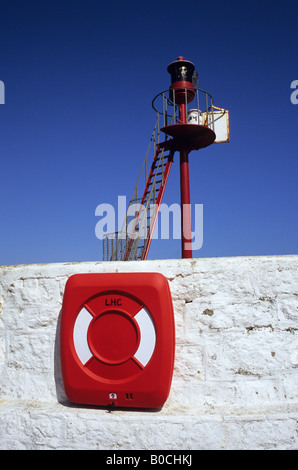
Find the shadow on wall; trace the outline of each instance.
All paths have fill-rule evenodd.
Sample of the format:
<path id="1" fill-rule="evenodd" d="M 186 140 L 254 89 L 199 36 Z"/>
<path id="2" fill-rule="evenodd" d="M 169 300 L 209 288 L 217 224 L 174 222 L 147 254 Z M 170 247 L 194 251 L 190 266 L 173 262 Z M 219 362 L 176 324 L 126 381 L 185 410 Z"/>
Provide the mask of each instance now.
<path id="1" fill-rule="evenodd" d="M 61 361 L 60 350 L 60 336 L 61 314 L 61 309 L 58 316 L 56 331 L 55 339 L 54 358 L 54 376 L 56 391 L 57 398 L 58 402 L 66 406 L 72 406 L 68 399 L 65 393 L 62 375 Z"/>

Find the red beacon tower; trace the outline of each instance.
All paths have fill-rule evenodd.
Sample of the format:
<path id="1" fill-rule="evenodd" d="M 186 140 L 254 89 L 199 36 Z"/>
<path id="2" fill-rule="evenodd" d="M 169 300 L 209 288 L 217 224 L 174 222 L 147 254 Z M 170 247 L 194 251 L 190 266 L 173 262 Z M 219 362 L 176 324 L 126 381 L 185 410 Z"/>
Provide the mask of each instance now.
<path id="1" fill-rule="evenodd" d="M 199 123 L 199 122 L 194 123 L 188 122 L 187 109 L 189 103 L 193 101 L 196 95 L 196 91 L 194 83 L 196 75 L 194 75 L 195 67 L 193 63 L 184 59 L 181 55 L 178 59 L 170 64 L 167 69 L 171 76 L 170 96 L 174 106 L 178 106 L 179 112 L 179 121 L 162 128 L 161 130 L 174 139 L 176 150 L 180 151 L 180 180 L 181 202 L 181 224 L 182 246 L 182 258 L 192 258 L 191 238 L 191 221 L 189 171 L 189 163 L 188 158 L 190 150 L 197 150 L 212 144 L 215 140 L 216 136 L 212 128 Z"/>
<path id="2" fill-rule="evenodd" d="M 152 101 L 152 106 L 157 114 L 157 120 L 138 179 L 131 198 L 123 225 L 119 232 L 106 235 L 103 241 L 103 260 L 143 260 L 147 258 L 148 253 L 158 215 L 160 205 L 164 194 L 175 152 L 180 152 L 180 174 L 181 220 L 182 258 L 192 258 L 191 212 L 190 199 L 189 168 L 189 153 L 194 150 L 202 149 L 212 144 L 229 141 L 229 114 L 227 110 L 214 106 L 212 96 L 206 91 L 198 88 L 198 76 L 193 63 L 180 55 L 175 62 L 170 63 L 167 69 L 171 76 L 171 84 L 169 89 L 158 94 Z M 149 149 L 153 148 L 153 161 L 149 162 Z M 140 188 L 144 175 L 146 183 L 144 189 Z M 165 135 L 165 140 L 161 141 L 160 135 Z"/>

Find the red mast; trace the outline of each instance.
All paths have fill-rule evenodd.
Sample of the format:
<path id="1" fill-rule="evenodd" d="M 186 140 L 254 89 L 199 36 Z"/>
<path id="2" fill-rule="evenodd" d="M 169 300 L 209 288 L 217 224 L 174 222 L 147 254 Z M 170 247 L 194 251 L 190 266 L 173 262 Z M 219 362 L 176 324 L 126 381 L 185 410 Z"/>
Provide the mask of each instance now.
<path id="1" fill-rule="evenodd" d="M 170 96 L 174 106 L 178 106 L 179 110 L 179 122 L 162 128 L 161 130 L 167 134 L 173 137 L 176 150 L 180 150 L 180 181 L 181 203 L 181 228 L 182 250 L 182 258 L 192 258 L 191 215 L 190 196 L 189 173 L 189 165 L 188 156 L 190 151 L 204 147 L 214 142 L 215 138 L 215 133 L 209 127 L 196 124 L 191 124 L 188 122 L 187 109 L 188 104 L 194 99 L 196 92 L 194 84 L 196 77 L 194 73 L 195 68 L 194 64 L 183 57 L 179 56 L 176 61 L 172 62 L 167 69 L 171 76 Z"/>

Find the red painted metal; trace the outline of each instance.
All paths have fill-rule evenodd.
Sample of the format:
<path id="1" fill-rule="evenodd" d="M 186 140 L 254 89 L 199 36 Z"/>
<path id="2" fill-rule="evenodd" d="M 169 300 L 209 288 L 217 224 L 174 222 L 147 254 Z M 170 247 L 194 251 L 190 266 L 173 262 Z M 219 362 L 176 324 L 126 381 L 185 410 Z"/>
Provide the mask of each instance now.
<path id="1" fill-rule="evenodd" d="M 182 251 L 182 258 L 192 258 L 191 225 L 191 215 L 190 196 L 189 173 L 188 151 L 185 149 L 180 151 L 180 180 L 181 202 L 181 229 Z"/>
<path id="2" fill-rule="evenodd" d="M 189 169 L 188 154 L 190 150 L 188 147 L 188 142 L 185 142 L 186 130 L 188 128 L 187 119 L 187 113 L 186 106 L 188 102 L 192 101 L 195 95 L 194 87 L 191 82 L 179 80 L 171 84 L 171 89 L 175 89 L 175 100 L 179 107 L 179 123 L 176 127 L 176 133 L 179 128 L 179 132 L 182 138 L 180 142 L 180 183 L 181 205 L 181 229 L 182 251 L 182 258 L 192 258 L 191 227 L 191 215 L 190 196 L 189 173 Z M 184 62 L 185 61 L 184 57 L 178 57 L 177 62 Z"/>
<path id="3" fill-rule="evenodd" d="M 179 56 L 176 61 L 171 63 L 168 67 L 168 71 L 171 75 L 172 82 L 170 88 L 170 97 L 179 109 L 179 121 L 167 126 L 160 128 L 164 133 L 172 137 L 172 144 L 175 150 L 180 151 L 180 183 L 181 205 L 181 227 L 182 249 L 182 258 L 192 258 L 191 214 L 189 174 L 189 167 L 188 156 L 190 151 L 206 147 L 214 142 L 216 137 L 214 132 L 209 127 L 197 124 L 189 124 L 187 118 L 187 106 L 195 97 L 196 90 L 191 80 L 195 68 L 193 63 L 186 60 L 183 56 Z"/>
<path id="4" fill-rule="evenodd" d="M 157 144 L 156 150 L 144 190 L 141 202 L 141 207 L 146 206 L 147 197 L 150 192 L 152 183 L 157 169 L 157 165 L 160 153 L 169 150 L 169 154 L 164 156 L 166 162 L 163 175 L 159 177 L 163 178 L 159 184 L 158 192 L 155 200 L 156 210 L 153 218 L 150 222 L 150 226 L 147 227 L 147 238 L 144 242 L 144 248 L 140 259 L 144 260 L 147 258 L 150 246 L 160 207 L 163 197 L 168 179 L 171 167 L 173 161 L 174 149 L 169 145 L 169 141 Z M 125 260 L 129 259 L 130 252 L 133 246 L 134 240 L 131 238 L 128 242 L 124 259 Z M 138 224 L 139 214 L 137 214 L 133 233 L 135 233 Z M 158 167 L 159 173 L 163 168 Z"/>
<path id="5" fill-rule="evenodd" d="M 182 251 L 182 258 L 192 258 L 191 237 L 191 221 L 190 196 L 189 173 L 189 169 L 188 154 L 187 145 L 183 145 L 180 151 L 180 181 L 181 203 L 181 229 Z M 179 124 L 182 125 L 187 125 L 186 105 L 183 101 L 179 106 L 179 115 L 180 119 Z"/>
<path id="6" fill-rule="evenodd" d="M 171 167 L 173 161 L 174 149 L 171 149 L 168 158 L 165 168 L 164 173 L 164 180 L 162 185 L 160 186 L 156 202 L 157 209 L 151 222 L 150 228 L 148 230 L 148 237 L 147 242 L 142 258 L 144 260 L 147 258 L 151 242 L 155 227 L 159 211 L 160 205 L 161 205 L 165 190 L 169 175 Z"/>
<path id="7" fill-rule="evenodd" d="M 178 81 L 180 82 L 175 82 L 175 84 L 170 86 L 170 90 L 175 90 L 175 103 L 179 105 L 180 104 L 185 103 L 186 100 L 188 104 L 189 103 L 194 99 L 195 93 L 193 84 L 187 81 Z M 174 99 L 174 93 L 170 93 L 170 96 L 173 101 Z M 185 89 L 187 90 L 185 94 Z"/>
<path id="8" fill-rule="evenodd" d="M 189 152 L 192 150 L 198 150 L 206 147 L 210 145 L 214 142 L 216 137 L 214 131 L 206 126 L 195 124 L 185 123 L 187 124 L 182 124 L 174 124 L 161 128 L 161 131 L 170 136 L 174 138 L 176 150 L 184 149 L 187 148 Z"/>

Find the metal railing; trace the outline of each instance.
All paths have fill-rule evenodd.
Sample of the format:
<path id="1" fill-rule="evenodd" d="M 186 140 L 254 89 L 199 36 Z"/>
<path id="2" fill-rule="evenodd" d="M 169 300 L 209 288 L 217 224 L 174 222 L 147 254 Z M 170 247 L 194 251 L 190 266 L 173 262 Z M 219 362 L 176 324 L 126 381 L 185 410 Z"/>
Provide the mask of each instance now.
<path id="1" fill-rule="evenodd" d="M 206 91 L 201 89 L 181 88 L 173 88 L 161 92 L 152 100 L 152 107 L 162 119 L 162 128 L 172 124 L 179 124 L 180 120 L 179 111 L 179 107 L 177 103 L 181 104 L 181 101 L 185 106 L 187 119 L 188 123 L 206 126 L 214 131 L 214 105 L 212 96 Z"/>
<path id="2" fill-rule="evenodd" d="M 131 234 L 124 232 L 116 232 L 114 233 L 106 234 L 103 239 L 103 260 L 108 261 L 112 261 L 123 260 L 125 256 L 129 240 L 131 239 Z"/>
<path id="3" fill-rule="evenodd" d="M 133 260 L 140 259 L 143 250 L 146 246 L 148 239 L 146 230 L 148 217 L 151 215 L 150 210 L 150 205 L 154 206 L 155 202 L 157 184 L 156 173 L 161 172 L 162 185 L 164 179 L 165 157 L 163 148 L 156 161 L 156 170 L 151 181 L 151 187 L 145 200 L 142 199 L 152 163 L 156 153 L 157 147 L 160 143 L 160 129 L 167 126 L 175 124 L 179 124 L 180 119 L 179 112 L 179 107 L 177 103 L 179 94 L 179 103 L 181 103 L 181 93 L 184 98 L 187 120 L 189 124 L 195 124 L 202 125 L 214 130 L 214 108 L 212 96 L 204 90 L 198 89 L 182 88 L 166 90 L 158 94 L 152 101 L 152 106 L 157 114 L 157 119 L 147 149 L 136 184 L 129 202 L 125 218 L 120 231 L 105 235 L 103 239 L 103 261 L 124 260 Z M 134 219 L 140 229 L 136 229 L 131 222 Z M 167 141 L 169 138 L 166 134 L 163 140 Z"/>
<path id="4" fill-rule="evenodd" d="M 150 207 L 156 204 L 157 172 L 161 173 L 161 177 L 162 185 L 164 180 L 165 160 L 164 149 L 161 149 L 156 161 L 155 171 L 150 182 L 150 189 L 144 201 L 143 199 L 144 189 L 148 180 L 149 174 L 153 160 L 156 155 L 157 147 L 160 142 L 159 138 L 160 122 L 160 116 L 157 112 L 157 120 L 151 136 L 150 140 L 136 184 L 129 202 L 125 218 L 120 231 L 118 232 L 107 234 L 103 237 L 103 261 L 124 260 L 133 260 L 140 259 L 140 254 L 145 247 L 148 240 L 147 225 L 151 216 Z"/>

